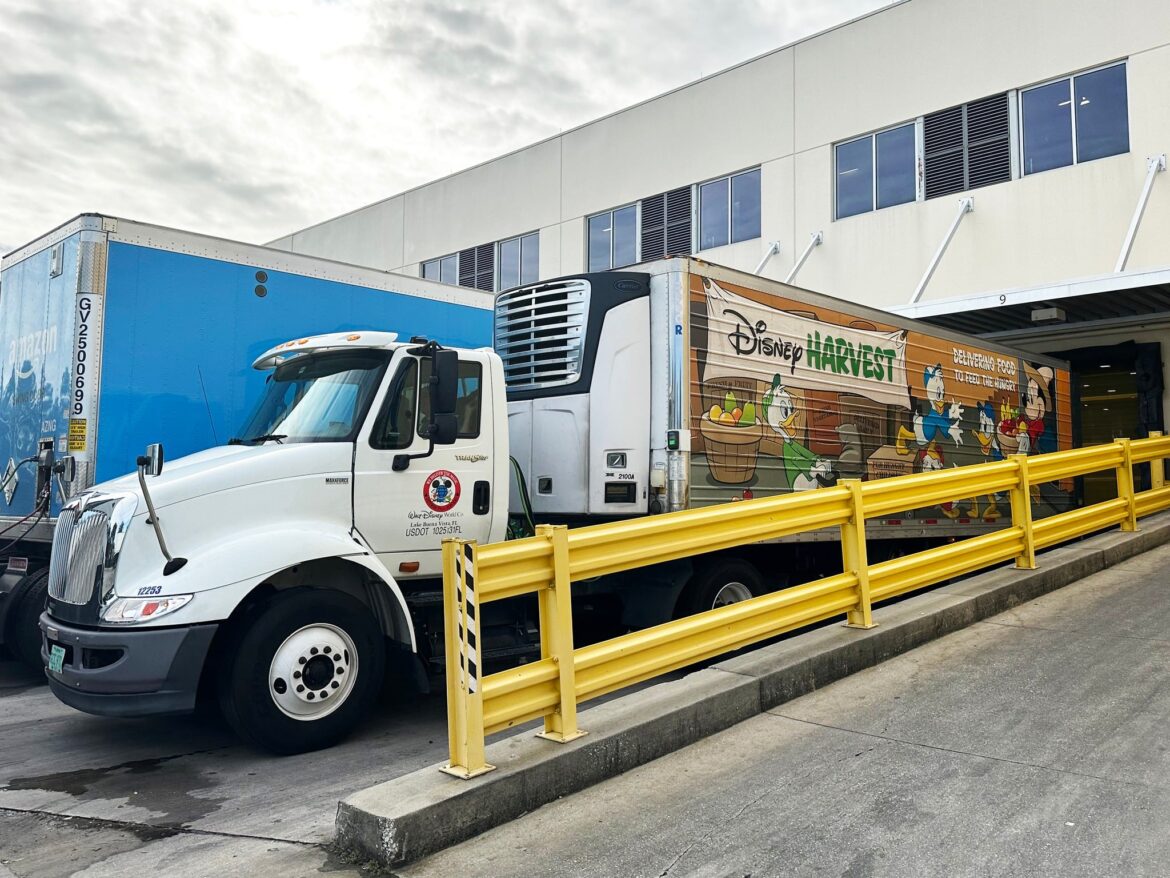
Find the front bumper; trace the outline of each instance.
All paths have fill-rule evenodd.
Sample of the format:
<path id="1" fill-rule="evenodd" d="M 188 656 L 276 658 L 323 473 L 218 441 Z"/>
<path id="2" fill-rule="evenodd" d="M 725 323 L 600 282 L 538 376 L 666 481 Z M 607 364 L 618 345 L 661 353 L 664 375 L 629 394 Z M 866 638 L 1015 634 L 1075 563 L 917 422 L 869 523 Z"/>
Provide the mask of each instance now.
<path id="1" fill-rule="evenodd" d="M 51 645 L 59 645 L 67 651 L 61 672 L 47 671 L 49 686 L 58 699 L 76 709 L 92 714 L 122 717 L 183 713 L 194 709 L 201 673 L 218 623 L 171 628 L 82 628 L 63 623 L 45 613 L 39 618 L 42 632 L 42 657 L 47 669 Z"/>

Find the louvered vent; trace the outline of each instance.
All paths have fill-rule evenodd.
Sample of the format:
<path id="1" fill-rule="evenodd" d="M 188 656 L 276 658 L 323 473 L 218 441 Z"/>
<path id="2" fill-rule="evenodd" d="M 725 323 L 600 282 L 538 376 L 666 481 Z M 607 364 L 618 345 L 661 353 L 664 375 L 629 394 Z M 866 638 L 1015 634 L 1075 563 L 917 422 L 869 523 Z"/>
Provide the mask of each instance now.
<path id="1" fill-rule="evenodd" d="M 666 256 L 691 254 L 692 236 L 691 224 L 692 208 L 692 188 L 688 186 L 668 192 L 666 198 Z"/>
<path id="2" fill-rule="evenodd" d="M 964 190 L 966 186 L 963 149 L 964 143 L 964 107 L 960 106 L 924 116 L 924 142 L 925 198 L 931 198 Z"/>
<path id="3" fill-rule="evenodd" d="M 967 188 L 971 189 L 1011 180 L 1010 125 L 1007 94 L 1000 94 L 969 103 L 966 108 L 967 142 Z"/>
<path id="4" fill-rule="evenodd" d="M 641 200 L 641 248 L 642 258 L 647 260 L 661 257 L 665 251 L 665 193 Z"/>
<path id="5" fill-rule="evenodd" d="M 686 186 L 650 197 L 641 201 L 641 259 L 648 260 L 670 256 L 691 254 L 692 245 L 692 187 Z"/>
<path id="6" fill-rule="evenodd" d="M 461 250 L 458 255 L 458 285 L 465 287 L 474 288 L 490 292 L 494 290 L 494 244 L 486 244 L 476 247 Z"/>
<path id="7" fill-rule="evenodd" d="M 569 384 L 577 380 L 581 370 L 591 285 L 585 280 L 575 279 L 528 285 L 502 294 L 496 298 L 494 318 L 494 346 L 503 361 L 506 385 L 512 389 L 530 389 Z"/>
<path id="8" fill-rule="evenodd" d="M 924 149 L 925 195 L 927 199 L 1011 180 L 1011 167 L 1008 100 L 1006 94 L 1000 94 L 924 116 Z"/>

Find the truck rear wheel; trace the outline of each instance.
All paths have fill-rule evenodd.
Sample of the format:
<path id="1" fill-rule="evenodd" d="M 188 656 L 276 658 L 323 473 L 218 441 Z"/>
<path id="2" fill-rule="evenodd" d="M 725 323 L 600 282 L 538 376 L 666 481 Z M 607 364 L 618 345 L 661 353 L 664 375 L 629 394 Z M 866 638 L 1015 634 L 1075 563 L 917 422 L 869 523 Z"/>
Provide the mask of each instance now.
<path id="1" fill-rule="evenodd" d="M 24 577 L 13 590 L 12 597 L 14 604 L 10 611 L 10 617 L 5 639 L 15 656 L 28 667 L 43 674 L 44 668 L 41 652 L 42 641 L 39 619 L 46 606 L 49 569 L 45 567 Z"/>
<path id="2" fill-rule="evenodd" d="M 368 608 L 347 594 L 324 589 L 299 588 L 275 594 L 249 614 L 254 621 L 227 641 L 218 689 L 221 708 L 228 723 L 244 739 L 261 748 L 279 754 L 307 752 L 331 746 L 347 735 L 368 712 L 380 690 L 385 664 L 384 638 Z"/>
<path id="3" fill-rule="evenodd" d="M 703 563 L 696 571 L 679 598 L 676 617 L 690 615 L 750 599 L 765 592 L 763 581 L 757 569 L 749 562 L 740 558 L 722 558 Z"/>

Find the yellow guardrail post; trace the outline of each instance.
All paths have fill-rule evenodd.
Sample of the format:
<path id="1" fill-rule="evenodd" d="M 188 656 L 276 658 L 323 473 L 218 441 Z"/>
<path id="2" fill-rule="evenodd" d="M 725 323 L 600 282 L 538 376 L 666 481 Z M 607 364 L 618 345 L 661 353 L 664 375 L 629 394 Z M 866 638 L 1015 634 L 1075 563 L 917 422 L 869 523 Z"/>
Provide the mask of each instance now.
<path id="1" fill-rule="evenodd" d="M 1017 454 L 1012 456 L 1018 467 L 1018 483 L 1010 489 L 1010 498 L 1013 527 L 1021 528 L 1024 551 L 1016 560 L 1016 567 L 1022 569 L 1036 569 L 1035 550 L 1030 490 L 1029 463 L 1027 454 Z"/>
<path id="2" fill-rule="evenodd" d="M 537 535 L 550 541 L 553 552 L 553 581 L 538 593 L 540 634 L 543 658 L 551 658 L 557 666 L 559 703 L 553 712 L 545 717 L 544 731 L 537 736 L 563 744 L 586 734 L 577 728 L 576 692 L 568 543 L 568 527 L 563 525 L 540 525 L 536 527 Z"/>
<path id="3" fill-rule="evenodd" d="M 1118 496 L 1127 501 L 1127 519 L 1121 523 L 1121 531 L 1133 532 L 1137 530 L 1136 500 L 1135 496 L 1132 459 L 1131 454 L 1130 439 L 1115 439 L 1115 444 L 1120 446 L 1122 453 L 1122 460 L 1116 471 Z"/>
<path id="4" fill-rule="evenodd" d="M 475 589 L 475 543 L 447 539 L 443 544 L 444 616 L 450 762 L 441 770 L 463 779 L 469 779 L 494 769 L 485 759 L 485 740 L 480 655 L 480 616 Z"/>
<path id="5" fill-rule="evenodd" d="M 866 629 L 876 627 L 872 614 L 866 541 L 864 507 L 861 481 L 856 479 L 842 479 L 838 484 L 847 488 L 850 494 L 851 512 L 849 520 L 841 525 L 841 537 L 843 572 L 853 574 L 857 577 L 858 607 L 848 611 L 846 627 Z"/>
<path id="6" fill-rule="evenodd" d="M 1165 485 L 1165 468 L 1164 459 L 1160 458 L 1156 458 L 1150 462 L 1151 472 L 1151 489 L 1156 490 L 1163 488 Z M 1149 431 L 1149 438 L 1159 438 L 1163 435 L 1162 431 L 1154 431 Z"/>

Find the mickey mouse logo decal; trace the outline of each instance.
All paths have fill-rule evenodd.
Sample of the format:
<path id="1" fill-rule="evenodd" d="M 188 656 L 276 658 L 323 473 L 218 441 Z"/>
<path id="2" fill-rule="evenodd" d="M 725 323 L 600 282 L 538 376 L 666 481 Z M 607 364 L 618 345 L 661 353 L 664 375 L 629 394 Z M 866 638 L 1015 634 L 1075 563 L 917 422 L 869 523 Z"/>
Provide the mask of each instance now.
<path id="1" fill-rule="evenodd" d="M 454 507 L 460 498 L 460 483 L 458 477 L 452 472 L 445 470 L 439 470 L 430 474 L 425 480 L 423 486 L 423 499 L 427 506 L 435 512 L 444 512 Z"/>

